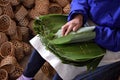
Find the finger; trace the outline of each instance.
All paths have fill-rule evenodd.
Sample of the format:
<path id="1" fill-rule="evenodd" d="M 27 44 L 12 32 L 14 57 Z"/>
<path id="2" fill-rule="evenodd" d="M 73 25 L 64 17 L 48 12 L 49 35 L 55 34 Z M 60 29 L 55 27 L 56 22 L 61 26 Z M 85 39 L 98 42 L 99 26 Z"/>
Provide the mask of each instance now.
<path id="1" fill-rule="evenodd" d="M 63 27 L 62 25 L 62 36 L 64 36 L 68 27 L 70 27 L 68 25 L 64 25 Z"/>
<path id="2" fill-rule="evenodd" d="M 68 33 L 72 30 L 73 26 L 74 25 L 70 25 L 65 33 L 65 36 L 69 34 Z"/>
<path id="3" fill-rule="evenodd" d="M 77 31 L 79 29 L 79 25 L 75 25 L 77 26 L 74 26 L 73 31 Z"/>

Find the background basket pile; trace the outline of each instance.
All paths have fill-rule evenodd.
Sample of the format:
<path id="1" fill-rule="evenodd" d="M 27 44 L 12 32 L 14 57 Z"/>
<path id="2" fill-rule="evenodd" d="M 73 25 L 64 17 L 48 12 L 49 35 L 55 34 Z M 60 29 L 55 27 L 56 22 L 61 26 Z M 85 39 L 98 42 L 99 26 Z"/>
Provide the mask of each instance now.
<path id="1" fill-rule="evenodd" d="M 71 0 L 0 0 L 0 80 L 14 80 L 22 74 L 23 69 L 20 65 L 20 63 L 24 57 L 30 54 L 33 48 L 32 47 L 29 43 L 29 40 L 36 34 L 33 28 L 33 24 L 34 20 L 35 19 L 39 16 L 49 14 L 68 14 L 70 9 L 70 4 Z M 47 64 L 47 65 L 45 64 L 42 71 L 45 72 L 45 70 L 44 69 L 48 67 L 45 66 L 49 66 L 48 69 L 51 66 Z M 51 67 L 51 72 L 53 73 L 54 69 L 53 71 Z M 51 74 L 50 72 L 48 75 Z M 46 72 L 45 74 L 47 74 Z"/>

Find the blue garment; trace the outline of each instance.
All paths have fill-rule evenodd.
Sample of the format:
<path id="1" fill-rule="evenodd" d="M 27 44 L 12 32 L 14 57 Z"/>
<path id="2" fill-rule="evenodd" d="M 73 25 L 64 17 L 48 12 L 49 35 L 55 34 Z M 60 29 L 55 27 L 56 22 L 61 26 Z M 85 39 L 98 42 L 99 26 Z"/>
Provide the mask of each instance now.
<path id="1" fill-rule="evenodd" d="M 120 0 L 72 0 L 71 6 L 71 10 L 68 17 L 68 21 L 71 21 L 69 20 L 73 19 L 74 15 L 78 14 L 82 14 L 84 18 L 84 23 L 86 22 L 88 17 L 95 23 L 99 26 L 96 26 L 95 31 L 96 33 L 95 42 L 102 47 L 112 51 L 116 51 L 114 52 L 120 51 Z"/>

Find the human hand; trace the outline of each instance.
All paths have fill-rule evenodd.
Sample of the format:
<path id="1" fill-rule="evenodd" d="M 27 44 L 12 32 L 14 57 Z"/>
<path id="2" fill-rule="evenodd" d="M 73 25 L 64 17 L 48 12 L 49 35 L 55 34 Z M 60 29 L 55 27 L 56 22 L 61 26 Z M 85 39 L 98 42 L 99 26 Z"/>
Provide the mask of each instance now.
<path id="1" fill-rule="evenodd" d="M 79 14 L 80 15 L 76 15 L 72 20 L 68 22 L 64 25 L 62 27 L 62 35 L 64 36 L 68 35 L 68 33 L 72 31 L 76 31 L 82 26 L 83 22 L 83 16 Z"/>

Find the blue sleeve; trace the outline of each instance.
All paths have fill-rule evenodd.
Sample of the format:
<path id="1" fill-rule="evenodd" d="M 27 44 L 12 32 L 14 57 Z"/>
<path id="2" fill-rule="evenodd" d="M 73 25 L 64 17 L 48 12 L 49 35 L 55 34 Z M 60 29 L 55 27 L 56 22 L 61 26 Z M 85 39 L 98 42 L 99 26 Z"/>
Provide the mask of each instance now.
<path id="1" fill-rule="evenodd" d="M 74 15 L 78 14 L 82 14 L 84 18 L 84 23 L 85 23 L 87 18 L 88 10 L 89 6 L 88 8 L 88 4 L 87 0 L 72 0 L 71 4 L 71 8 L 70 12 L 68 16 L 68 20 L 69 22 L 72 18 L 73 20 Z"/>
<path id="2" fill-rule="evenodd" d="M 105 27 L 101 26 L 97 26 L 95 29 L 96 33 L 95 42 L 99 45 L 108 50 L 114 51 L 115 52 L 120 51 L 120 29 L 112 29 L 108 27 L 103 26 Z"/>

